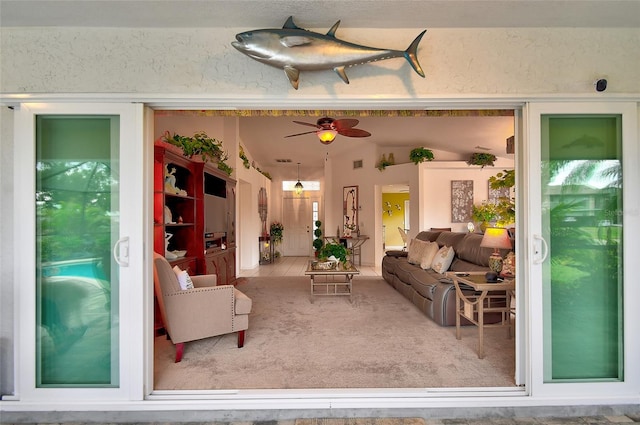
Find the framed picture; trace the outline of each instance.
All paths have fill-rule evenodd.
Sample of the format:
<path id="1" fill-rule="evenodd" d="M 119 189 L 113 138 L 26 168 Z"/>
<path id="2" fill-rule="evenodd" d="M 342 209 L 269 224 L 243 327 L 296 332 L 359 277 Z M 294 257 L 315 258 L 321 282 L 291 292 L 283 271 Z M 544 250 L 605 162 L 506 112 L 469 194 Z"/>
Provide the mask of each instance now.
<path id="1" fill-rule="evenodd" d="M 491 188 L 491 185 L 489 181 L 488 183 L 488 202 L 491 203 L 496 203 L 500 201 L 500 198 L 509 198 L 510 196 L 510 189 L 509 187 L 494 189 Z"/>
<path id="2" fill-rule="evenodd" d="M 358 186 L 347 186 L 343 188 L 343 231 L 345 236 L 350 236 L 351 232 L 355 232 L 357 230 L 358 220 Z"/>
<path id="3" fill-rule="evenodd" d="M 473 197 L 473 180 L 453 180 L 451 183 L 451 223 L 465 223 L 471 221 L 474 195 Z"/>

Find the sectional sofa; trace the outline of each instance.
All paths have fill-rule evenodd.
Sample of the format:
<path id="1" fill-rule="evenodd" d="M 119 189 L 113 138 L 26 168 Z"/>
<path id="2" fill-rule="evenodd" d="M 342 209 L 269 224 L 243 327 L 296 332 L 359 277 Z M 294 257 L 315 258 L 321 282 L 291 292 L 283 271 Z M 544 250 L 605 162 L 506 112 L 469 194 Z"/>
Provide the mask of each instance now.
<path id="1" fill-rule="evenodd" d="M 413 264 L 409 262 L 409 251 L 387 251 L 382 261 L 382 275 L 385 280 L 414 304 L 426 315 L 441 326 L 455 326 L 455 288 L 452 282 L 445 277 L 444 273 L 439 273 L 430 268 L 422 268 L 420 264 Z M 474 233 L 463 233 L 444 231 L 422 231 L 416 236 L 417 240 L 435 242 L 440 246 L 453 247 L 454 256 L 447 271 L 461 272 L 472 271 L 489 271 L 488 261 L 493 249 L 480 247 L 483 235 Z M 509 250 L 501 250 L 501 255 L 505 257 Z M 487 323 L 491 322 L 491 317 L 484 317 Z"/>

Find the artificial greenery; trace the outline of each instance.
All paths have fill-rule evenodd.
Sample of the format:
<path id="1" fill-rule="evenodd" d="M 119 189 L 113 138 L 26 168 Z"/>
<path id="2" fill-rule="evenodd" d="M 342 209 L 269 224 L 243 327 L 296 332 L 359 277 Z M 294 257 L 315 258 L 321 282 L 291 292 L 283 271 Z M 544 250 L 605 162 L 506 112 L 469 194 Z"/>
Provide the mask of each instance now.
<path id="1" fill-rule="evenodd" d="M 472 165 L 479 165 L 483 168 L 488 165 L 492 167 L 497 158 L 495 155 L 488 153 L 483 153 L 477 152 L 472 154 L 470 159 L 467 162 L 467 164 Z"/>
<path id="2" fill-rule="evenodd" d="M 223 161 L 219 161 L 217 165 L 217 168 L 224 172 L 228 175 L 231 175 L 233 171 L 233 168 Z"/>
<path id="3" fill-rule="evenodd" d="M 376 166 L 376 167 L 379 171 L 383 171 L 386 167 L 390 165 L 394 165 L 394 161 L 392 159 L 391 154 L 389 159 L 386 158 L 385 154 L 383 154 L 382 157 Z"/>
<path id="4" fill-rule="evenodd" d="M 239 156 L 242 160 L 243 161 L 243 165 L 246 169 L 250 169 L 250 165 L 249 160 L 245 153 L 243 148 L 241 144 L 239 147 Z"/>
<path id="5" fill-rule="evenodd" d="M 322 236 L 322 232 L 321 228 L 322 222 L 318 219 L 315 223 L 316 228 L 314 231 L 314 236 L 317 238 L 313 240 L 313 245 L 315 252 L 319 252 L 322 247 L 324 243 Z"/>
<path id="6" fill-rule="evenodd" d="M 515 170 L 503 170 L 503 171 L 489 178 L 490 187 L 493 189 L 508 188 L 512 188 L 515 184 Z"/>
<path id="7" fill-rule="evenodd" d="M 281 242 L 283 238 L 283 234 L 284 228 L 283 224 L 279 222 L 272 222 L 270 226 L 270 236 L 272 243 L 277 244 Z"/>
<path id="8" fill-rule="evenodd" d="M 341 244 L 337 243 L 325 243 L 318 252 L 318 259 L 325 260 L 332 256 L 333 256 L 341 262 L 344 263 L 347 259 L 347 250 L 345 246 Z"/>
<path id="9" fill-rule="evenodd" d="M 433 152 L 429 149 L 423 147 L 419 147 L 411 150 L 409 155 L 409 159 L 416 165 L 422 162 L 427 161 L 431 161 L 435 158 Z"/>
<path id="10" fill-rule="evenodd" d="M 233 172 L 233 168 L 224 162 L 229 158 L 223 147 L 223 142 L 214 138 L 209 137 L 204 131 L 197 132 L 191 137 L 175 134 L 171 135 L 167 130 L 163 137 L 164 141 L 182 149 L 183 155 L 190 158 L 194 156 L 200 156 L 203 162 L 218 162 L 218 168 L 229 175 Z"/>

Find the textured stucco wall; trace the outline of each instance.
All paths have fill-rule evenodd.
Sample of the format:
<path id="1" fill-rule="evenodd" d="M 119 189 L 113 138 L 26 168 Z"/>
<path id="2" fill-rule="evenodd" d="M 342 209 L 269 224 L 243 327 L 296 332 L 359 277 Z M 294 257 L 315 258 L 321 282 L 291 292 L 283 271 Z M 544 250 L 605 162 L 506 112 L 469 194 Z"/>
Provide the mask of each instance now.
<path id="1" fill-rule="evenodd" d="M 264 102 L 294 101 L 369 99 L 373 109 L 377 98 L 421 99 L 507 96 L 518 97 L 555 95 L 559 98 L 584 95 L 603 98 L 622 93 L 640 93 L 640 29 L 532 28 L 492 29 L 431 29 L 424 38 L 417 53 L 427 78 L 418 77 L 402 58 L 348 69 L 351 85 L 346 85 L 331 71 L 302 73 L 299 91 L 292 89 L 282 71 L 256 62 L 237 52 L 230 44 L 236 34 L 251 28 L 203 29 L 62 28 L 0 28 L 0 93 L 122 93 L 141 94 L 170 94 L 227 98 L 232 100 L 260 99 Z M 13 238 L 13 144 L 12 113 L 4 109 L 0 117 L 0 180 L 3 196 L 0 206 L 2 241 L 0 256 L 2 287 L 0 294 L 1 328 L 0 393 L 7 394 L 13 391 L 11 354 L 8 341 L 13 340 L 11 316 L 13 274 L 11 269 Z M 337 35 L 341 39 L 366 45 L 404 50 L 422 29 L 350 29 L 342 26 Z M 609 87 L 604 94 L 595 94 L 592 82 L 601 75 L 609 79 Z M 394 170 L 388 170 L 386 176 L 394 177 Z M 325 33 L 328 28 L 318 28 L 318 32 Z M 371 199 L 374 193 L 362 193 Z M 377 223 L 372 216 L 368 222 Z"/>
<path id="2" fill-rule="evenodd" d="M 603 75 L 609 79 L 608 93 L 640 93 L 640 29 L 531 28 L 515 29 L 429 29 L 421 43 L 418 55 L 427 78 L 422 79 L 400 58 L 347 69 L 352 84 L 346 85 L 331 71 L 302 73 L 299 92 L 292 89 L 282 71 L 251 60 L 230 46 L 235 34 L 249 28 L 210 29 L 48 28 L 4 28 L 0 31 L 2 58 L 0 73 L 0 86 L 2 92 L 143 93 L 181 93 L 239 97 L 268 95 L 277 98 L 303 98 L 307 96 L 348 97 L 373 95 L 411 98 L 438 95 L 482 94 L 495 95 L 565 93 L 594 93 L 592 83 L 596 77 Z M 337 35 L 341 39 L 371 46 L 404 50 L 422 28 L 393 30 L 340 28 Z"/>

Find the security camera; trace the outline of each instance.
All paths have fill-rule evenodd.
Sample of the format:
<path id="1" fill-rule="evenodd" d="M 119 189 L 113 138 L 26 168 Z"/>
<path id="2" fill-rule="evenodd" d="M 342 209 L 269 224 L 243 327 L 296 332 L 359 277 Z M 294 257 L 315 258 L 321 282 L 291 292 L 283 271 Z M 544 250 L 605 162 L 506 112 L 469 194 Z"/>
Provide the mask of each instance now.
<path id="1" fill-rule="evenodd" d="M 605 79 L 598 79 L 594 84 L 597 92 L 602 92 L 606 90 L 607 88 L 607 80 Z"/>

